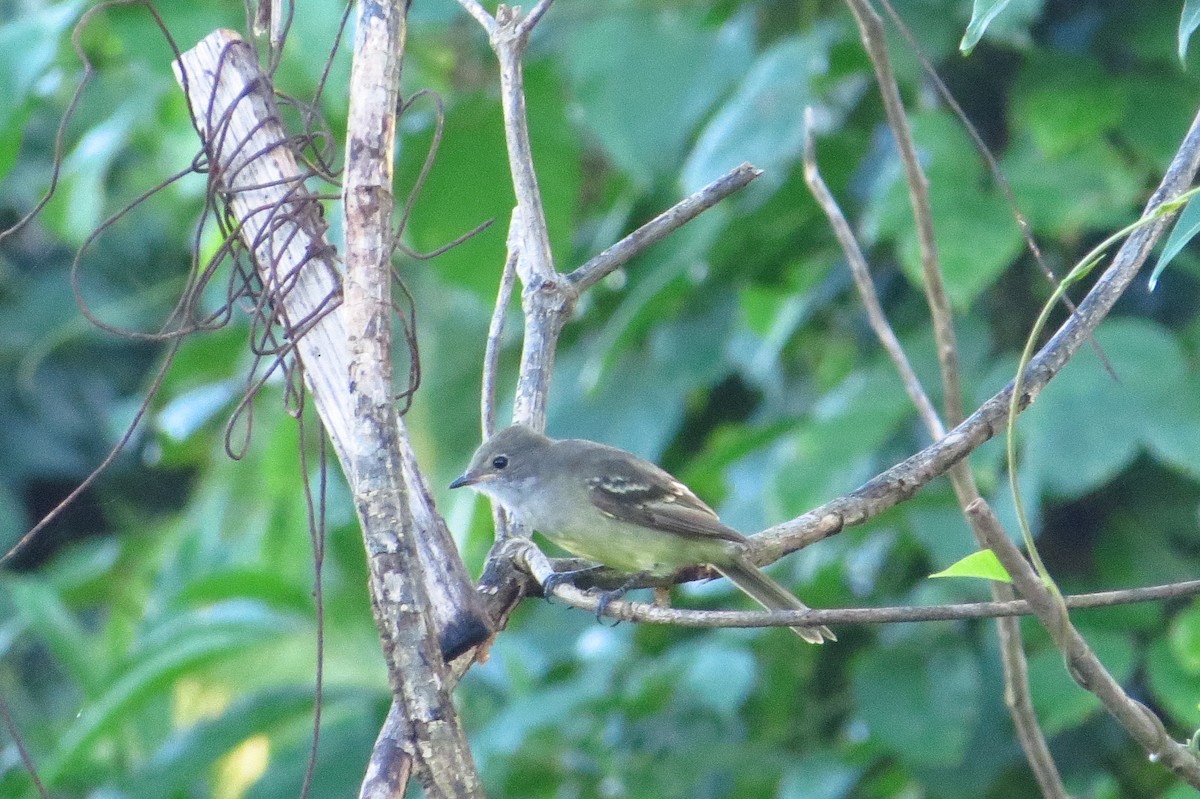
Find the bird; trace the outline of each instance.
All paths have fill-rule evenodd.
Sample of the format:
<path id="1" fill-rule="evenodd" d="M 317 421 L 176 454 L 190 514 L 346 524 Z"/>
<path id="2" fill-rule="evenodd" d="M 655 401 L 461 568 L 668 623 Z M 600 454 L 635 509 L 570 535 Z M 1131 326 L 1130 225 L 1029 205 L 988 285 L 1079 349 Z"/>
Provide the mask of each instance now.
<path id="1" fill-rule="evenodd" d="M 750 562 L 748 537 L 721 522 L 717 514 L 685 485 L 658 466 L 624 450 L 583 439 L 555 439 L 517 423 L 494 434 L 476 450 L 465 472 L 450 483 L 450 488 L 468 487 L 493 499 L 521 521 L 570 553 L 637 576 L 668 576 L 687 566 L 709 565 L 768 610 L 803 610 L 809 607 Z M 826 625 L 798 625 L 789 628 L 808 643 L 837 640 Z"/>

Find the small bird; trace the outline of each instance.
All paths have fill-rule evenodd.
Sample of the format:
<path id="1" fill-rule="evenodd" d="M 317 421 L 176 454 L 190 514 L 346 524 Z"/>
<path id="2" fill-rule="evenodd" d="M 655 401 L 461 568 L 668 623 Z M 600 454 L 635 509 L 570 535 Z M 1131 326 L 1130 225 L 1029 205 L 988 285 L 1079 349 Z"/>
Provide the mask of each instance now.
<path id="1" fill-rule="evenodd" d="M 757 568 L 748 558 L 749 539 L 721 522 L 715 512 L 663 469 L 626 451 L 581 439 L 554 440 L 523 425 L 513 425 L 493 435 L 474 453 L 467 471 L 450 484 L 450 488 L 468 486 L 490 497 L 528 525 L 571 553 L 622 571 L 665 577 L 684 567 L 709 564 L 766 609 L 808 609 L 805 604 Z M 790 630 L 814 645 L 837 638 L 826 626 L 793 626 Z"/>

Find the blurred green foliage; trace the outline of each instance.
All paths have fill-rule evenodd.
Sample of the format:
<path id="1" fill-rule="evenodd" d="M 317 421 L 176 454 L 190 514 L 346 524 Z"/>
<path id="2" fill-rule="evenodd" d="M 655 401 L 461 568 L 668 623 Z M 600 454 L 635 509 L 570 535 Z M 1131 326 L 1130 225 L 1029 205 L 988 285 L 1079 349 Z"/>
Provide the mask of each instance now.
<path id="1" fill-rule="evenodd" d="M 747 532 L 780 521 L 848 490 L 927 443 L 896 377 L 869 331 L 833 237 L 803 186 L 798 164 L 803 106 L 817 109 L 819 165 L 868 248 L 882 301 L 928 388 L 938 385 L 907 200 L 867 63 L 846 10 L 838 2 L 559 0 L 535 32 L 526 69 L 533 149 L 558 266 L 570 269 L 691 190 L 745 159 L 768 173 L 593 289 L 564 334 L 551 395 L 550 433 L 593 437 L 662 461 Z M 311 738 L 316 631 L 304 482 L 319 483 L 311 432 L 307 474 L 298 465 L 299 434 L 272 382 L 254 404 L 252 437 L 240 461 L 225 456 L 225 428 L 250 368 L 247 320 L 183 344 L 144 425 L 107 473 L 0 578 L 0 692 L 54 796 L 215 797 L 297 795 Z M 489 794 L 516 797 L 1008 798 L 1037 796 L 1005 711 L 991 623 L 838 628 L 839 644 L 806 648 L 785 631 L 608 627 L 558 606 L 528 602 L 457 695 Z M 142 8 L 117 6 L 92 19 L 79 39 L 97 71 L 66 131 L 58 193 L 32 226 L 0 247 L 0 540 L 10 543 L 84 478 L 130 421 L 164 351 L 98 330 L 83 319 L 70 292 L 70 262 L 96 224 L 190 160 L 197 144 L 169 69 L 170 52 Z M 1109 231 L 1132 220 L 1186 128 L 1200 89 L 1194 59 L 1182 65 L 1181 3 L 1014 2 L 990 22 L 969 58 L 956 52 L 973 10 L 967 0 L 908 0 L 895 4 L 995 152 L 1051 265 L 1060 274 Z M 1085 347 L 1021 421 L 1022 479 L 1048 566 L 1070 592 L 1187 579 L 1199 568 L 1200 393 L 1197 258 L 1184 249 L 1153 294 L 1138 283 L 1096 337 L 1120 382 Z M 439 157 L 404 233 L 411 249 L 431 250 L 491 217 L 494 227 L 438 259 L 399 264 L 417 302 L 424 384 L 407 418 L 433 484 L 445 485 L 477 443 L 479 370 L 512 201 L 493 60 L 480 29 L 450 0 L 417 0 L 411 15 L 403 90 L 437 89 L 447 105 Z M 1008 208 L 957 121 L 936 103 L 901 38 L 888 34 L 928 176 L 947 286 L 957 313 L 966 396 L 978 402 L 1003 386 L 1048 285 L 1028 257 Z M 900 508 L 778 563 L 773 572 L 816 607 L 932 603 L 984 598 L 978 581 L 925 579 L 974 549 L 948 487 L 939 481 Z M 326 692 L 313 797 L 352 796 L 388 702 L 353 512 L 333 468 L 324 572 Z M 51 182 L 55 126 L 82 72 L 69 39 L 86 3 L 0 2 L 0 226 L 27 212 Z M 88 308 L 110 325 L 152 331 L 167 315 L 186 277 L 204 182 L 192 177 L 155 196 L 82 252 L 80 288 Z M 1147 759 L 1068 676 L 1041 631 L 1027 623 L 1033 700 L 1072 795 L 1097 799 L 1190 796 Z M 1113 672 L 1182 739 L 1200 724 L 1200 607 L 1184 602 L 1077 613 L 1077 623 Z M 277 76 L 288 93 L 311 95 L 338 22 L 333 3 L 301 7 Z M 156 4 L 181 47 L 242 17 L 230 3 L 165 0 Z M 479 569 L 491 535 L 487 509 L 470 497 L 439 496 L 471 569 Z M 402 119 L 397 193 L 407 193 L 433 134 L 432 103 L 423 100 Z M 0 736 L 0 797 L 35 795 L 8 734 Z M 970 460 L 985 492 L 1009 512 L 995 441 Z M 343 122 L 348 53 L 336 56 L 322 106 L 335 130 Z M 736 594 L 718 582 L 678 589 L 678 600 L 702 607 L 736 606 Z M 511 387 L 521 326 L 514 302 L 503 357 L 505 388 Z"/>

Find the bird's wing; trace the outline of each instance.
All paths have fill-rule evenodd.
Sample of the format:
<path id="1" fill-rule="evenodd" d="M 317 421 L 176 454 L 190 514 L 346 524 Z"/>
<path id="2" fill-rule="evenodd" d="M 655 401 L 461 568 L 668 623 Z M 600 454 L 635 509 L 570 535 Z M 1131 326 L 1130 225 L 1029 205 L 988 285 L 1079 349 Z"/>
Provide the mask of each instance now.
<path id="1" fill-rule="evenodd" d="M 716 513 L 685 486 L 662 469 L 646 461 L 632 459 L 620 452 L 620 457 L 604 458 L 599 471 L 602 476 L 587 479 L 587 485 L 591 501 L 602 513 L 619 520 L 687 537 L 721 539 L 745 543 L 745 536 L 720 522 Z"/>

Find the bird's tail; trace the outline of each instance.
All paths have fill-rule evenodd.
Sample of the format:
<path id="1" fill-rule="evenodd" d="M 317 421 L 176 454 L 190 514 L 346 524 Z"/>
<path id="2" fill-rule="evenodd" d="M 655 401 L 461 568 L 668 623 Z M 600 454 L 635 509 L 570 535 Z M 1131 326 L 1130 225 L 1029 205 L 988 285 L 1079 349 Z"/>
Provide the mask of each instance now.
<path id="1" fill-rule="evenodd" d="M 809 608 L 790 592 L 777 583 L 742 556 L 737 556 L 726 564 L 713 565 L 736 586 L 768 610 L 803 610 Z M 825 640 L 836 641 L 836 637 L 827 626 L 797 626 L 789 628 L 804 640 L 814 644 L 822 644 Z"/>

